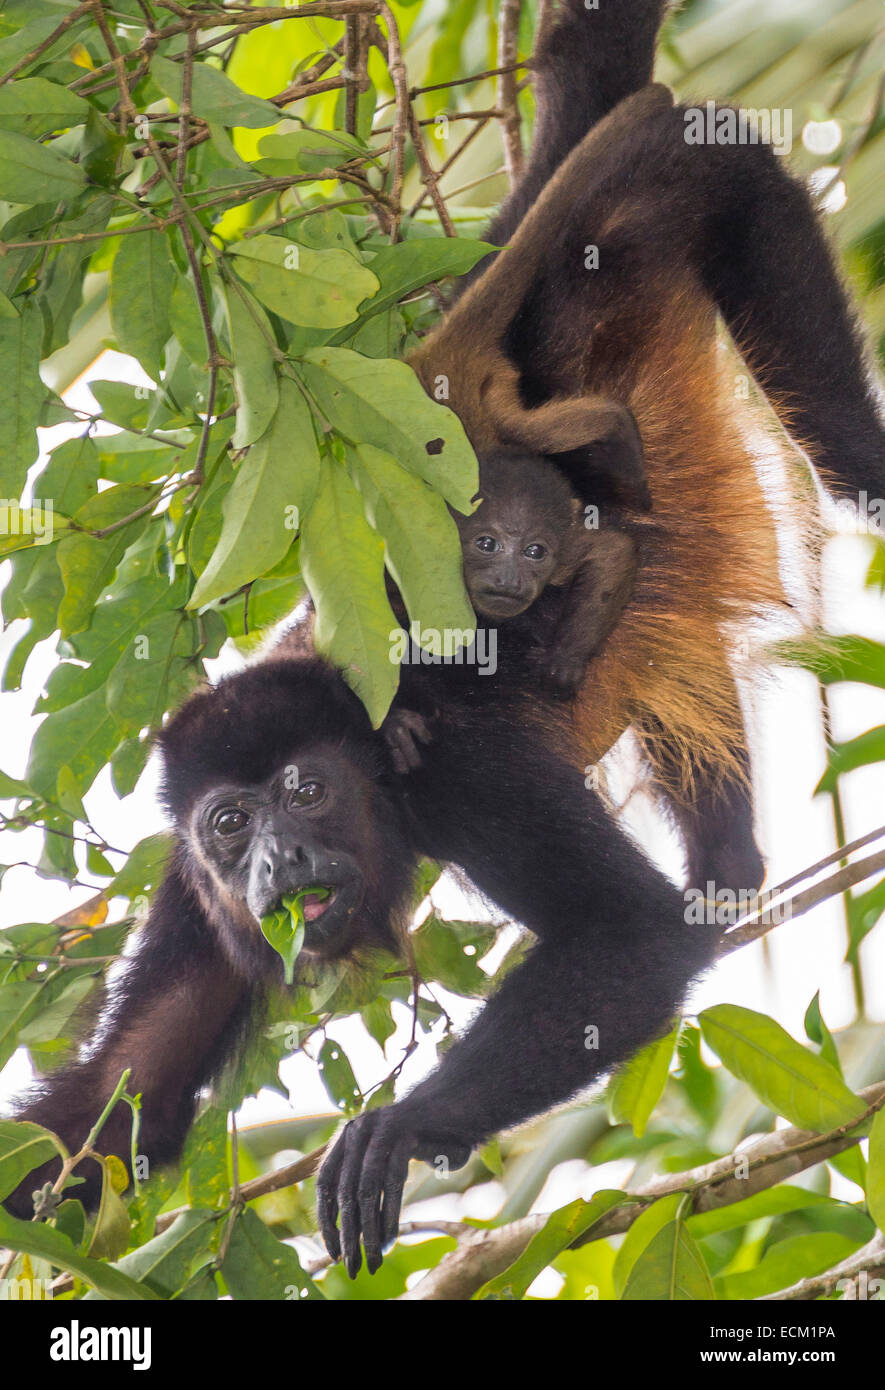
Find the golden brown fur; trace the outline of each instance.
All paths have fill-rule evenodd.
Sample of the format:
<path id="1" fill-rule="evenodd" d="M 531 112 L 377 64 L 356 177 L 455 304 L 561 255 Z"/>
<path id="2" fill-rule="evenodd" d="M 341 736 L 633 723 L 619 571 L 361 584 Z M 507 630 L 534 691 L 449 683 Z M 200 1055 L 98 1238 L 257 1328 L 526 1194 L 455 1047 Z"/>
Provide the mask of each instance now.
<path id="1" fill-rule="evenodd" d="M 665 731 L 669 760 L 659 774 L 677 797 L 700 767 L 713 781 L 746 776 L 740 709 L 727 658 L 736 628 L 783 601 L 774 522 L 760 487 L 717 339 L 715 306 L 683 261 L 660 269 L 635 297 L 617 301 L 596 323 L 575 325 L 581 337 L 563 347 L 563 357 L 580 353 L 579 387 L 531 410 L 520 402 L 518 373 L 505 351 L 506 328 L 554 236 L 565 191 L 588 178 L 609 198 L 624 151 L 612 135 L 627 124 L 637 141 L 673 100 L 665 88 L 653 85 L 636 94 L 594 128 L 564 162 L 522 222 L 507 251 L 470 287 L 441 325 L 409 359 L 431 395 L 445 377 L 450 400 L 478 453 L 539 446 L 546 436 L 549 454 L 578 446 L 613 403 L 629 407 L 639 427 L 653 509 L 646 517 L 637 511 L 628 521 L 640 541 L 640 562 L 633 598 L 591 665 L 572 711 L 580 765 L 596 761 L 633 724 L 655 766 L 657 741 Z M 621 236 L 626 244 L 649 212 L 616 191 L 610 215 L 601 219 L 597 239 Z M 552 713 L 546 708 L 537 712 L 549 729 Z"/>

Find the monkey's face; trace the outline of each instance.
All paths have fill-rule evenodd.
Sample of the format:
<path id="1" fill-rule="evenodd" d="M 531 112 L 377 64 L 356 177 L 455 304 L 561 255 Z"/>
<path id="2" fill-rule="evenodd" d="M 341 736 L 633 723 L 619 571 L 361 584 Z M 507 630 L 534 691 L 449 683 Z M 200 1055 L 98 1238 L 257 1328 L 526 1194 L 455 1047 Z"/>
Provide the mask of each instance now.
<path id="1" fill-rule="evenodd" d="M 550 581 L 558 566 L 562 538 L 545 519 L 515 503 L 511 506 L 489 497 L 470 518 L 458 519 L 462 544 L 463 566 L 465 583 L 477 614 L 501 620 L 514 617 L 528 609 Z"/>
<path id="2" fill-rule="evenodd" d="M 358 770 L 334 750 L 316 751 L 286 766 L 259 785 L 225 784 L 213 787 L 193 808 L 190 825 L 191 843 L 197 857 L 213 879 L 215 892 L 227 901 L 238 924 L 254 924 L 255 947 L 266 945 L 258 930 L 259 920 L 281 904 L 283 896 L 317 888 L 302 901 L 305 921 L 304 953 L 329 959 L 345 954 L 354 940 L 359 915 L 369 889 L 362 865 L 371 864 L 374 847 L 366 843 L 371 817 L 368 791 Z"/>

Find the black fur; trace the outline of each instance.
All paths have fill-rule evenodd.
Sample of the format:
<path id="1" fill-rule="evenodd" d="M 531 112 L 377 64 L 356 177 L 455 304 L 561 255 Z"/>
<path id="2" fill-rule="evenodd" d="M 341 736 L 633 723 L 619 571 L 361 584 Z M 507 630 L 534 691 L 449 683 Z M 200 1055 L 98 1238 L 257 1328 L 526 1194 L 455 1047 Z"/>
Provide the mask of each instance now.
<path id="1" fill-rule="evenodd" d="M 281 963 L 244 905 L 223 893 L 195 851 L 191 812 L 201 796 L 216 784 L 254 786 L 321 746 L 343 757 L 343 822 L 331 847 L 362 854 L 364 897 L 345 946 L 348 953 L 378 945 L 395 950 L 415 864 L 385 748 L 373 731 L 363 706 L 335 671 L 319 660 L 268 660 L 251 667 L 190 698 L 161 735 L 166 803 L 174 820 L 175 846 L 166 876 L 154 899 L 146 923 L 135 933 L 133 953 L 110 983 L 99 1025 L 82 1057 L 48 1076 L 16 1109 L 15 1118 L 39 1122 L 59 1134 L 72 1153 L 81 1146 L 126 1067 L 133 1069 L 128 1091 L 143 1096 L 139 1151 L 154 1168 L 176 1157 L 193 1119 L 199 1091 L 230 1057 L 260 1011 L 269 990 L 281 984 Z M 115 1108 L 96 1146 L 129 1162 L 131 1113 L 123 1102 Z M 5 1203 L 16 1215 L 30 1216 L 32 1190 L 57 1177 L 59 1166 L 54 1160 L 30 1176 Z M 71 1192 L 89 1205 L 97 1203 L 102 1179 L 98 1164 L 77 1171 L 87 1181 Z"/>

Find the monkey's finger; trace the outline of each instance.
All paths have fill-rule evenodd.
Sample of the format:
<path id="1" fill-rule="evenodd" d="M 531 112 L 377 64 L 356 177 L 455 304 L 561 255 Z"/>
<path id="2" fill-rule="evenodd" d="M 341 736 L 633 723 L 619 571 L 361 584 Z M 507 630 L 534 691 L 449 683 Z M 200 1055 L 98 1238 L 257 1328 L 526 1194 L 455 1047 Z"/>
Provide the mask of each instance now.
<path id="1" fill-rule="evenodd" d="M 384 1250 L 395 1241 L 398 1233 L 403 1193 L 408 1171 L 411 1148 L 408 1139 L 403 1139 L 394 1148 L 389 1158 L 385 1183 L 382 1216 L 381 1246 Z"/>
<path id="2" fill-rule="evenodd" d="M 398 729 L 392 737 L 390 746 L 395 769 L 398 773 L 403 774 L 407 773 L 420 765 L 420 756 L 416 750 L 412 736 L 408 731 Z"/>
<path id="3" fill-rule="evenodd" d="M 347 1142 L 343 1164 L 338 1185 L 338 1202 L 340 1217 L 340 1237 L 345 1267 L 350 1278 L 355 1278 L 360 1269 L 362 1258 L 360 1242 L 362 1230 L 360 1216 L 359 1189 L 365 1153 L 372 1127 L 366 1123 L 367 1115 L 349 1125 L 345 1131 Z"/>
<path id="4" fill-rule="evenodd" d="M 388 1150 L 388 1144 L 381 1133 L 376 1132 L 367 1149 L 358 1191 L 360 1215 L 367 1270 L 373 1275 L 382 1263 L 381 1236 L 381 1200 Z"/>
<path id="5" fill-rule="evenodd" d="M 342 1256 L 339 1234 L 337 1227 L 338 1205 L 337 1197 L 339 1178 L 344 1159 L 346 1129 L 322 1165 L 318 1175 L 316 1188 L 318 1224 L 323 1241 L 331 1258 L 336 1261 Z"/>

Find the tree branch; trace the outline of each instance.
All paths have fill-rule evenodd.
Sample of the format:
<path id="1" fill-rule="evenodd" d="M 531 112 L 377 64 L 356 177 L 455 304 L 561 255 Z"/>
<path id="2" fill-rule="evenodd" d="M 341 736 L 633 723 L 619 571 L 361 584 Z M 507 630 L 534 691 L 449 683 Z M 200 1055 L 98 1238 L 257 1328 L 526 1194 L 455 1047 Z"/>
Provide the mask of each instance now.
<path id="1" fill-rule="evenodd" d="M 727 1207 L 774 1186 L 858 1143 L 857 1127 L 869 1128 L 868 1121 L 885 1102 L 885 1082 L 879 1082 L 858 1092 L 869 1103 L 863 1117 L 850 1126 L 843 1126 L 824 1135 L 791 1127 L 766 1134 L 738 1150 L 695 1169 L 656 1178 L 639 1189 L 625 1191 L 625 1196 L 635 1199 L 609 1210 L 573 1244 L 572 1249 L 602 1238 L 623 1234 L 652 1203 L 671 1194 L 687 1193 L 692 1195 L 692 1215 Z M 530 1215 L 501 1228 L 468 1233 L 455 1251 L 449 1254 L 412 1289 L 400 1297 L 402 1301 L 469 1299 L 489 1279 L 497 1276 L 521 1254 L 532 1238 L 544 1227 L 549 1214 Z"/>

